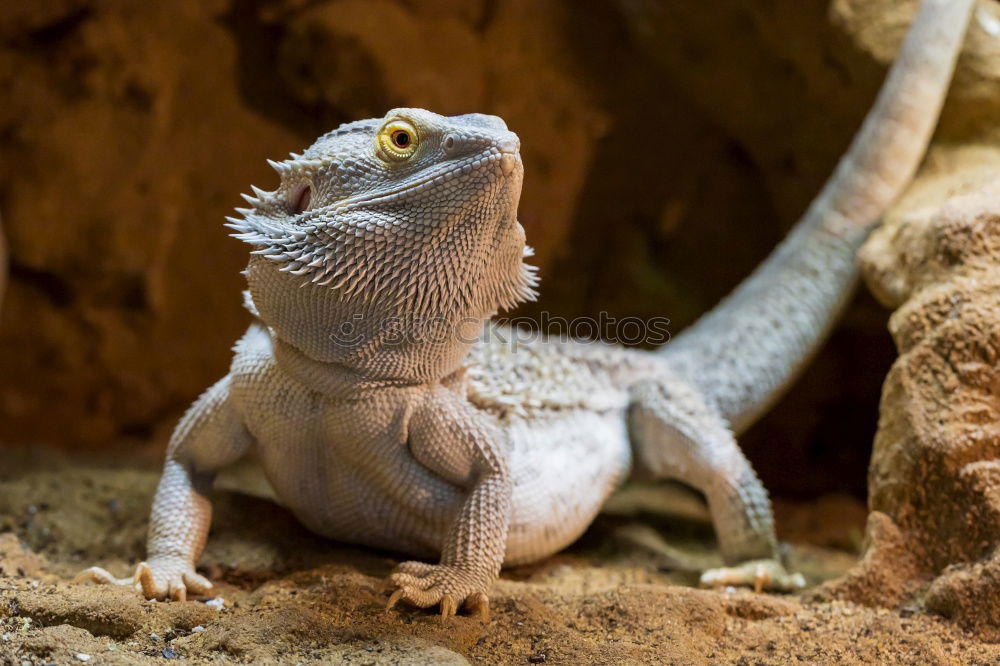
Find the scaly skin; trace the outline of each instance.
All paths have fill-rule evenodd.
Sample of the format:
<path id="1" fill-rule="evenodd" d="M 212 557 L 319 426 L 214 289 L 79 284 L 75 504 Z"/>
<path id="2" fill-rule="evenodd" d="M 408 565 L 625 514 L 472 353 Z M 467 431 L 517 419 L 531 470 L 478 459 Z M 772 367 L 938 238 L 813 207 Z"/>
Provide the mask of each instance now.
<path id="1" fill-rule="evenodd" d="M 147 559 L 130 579 L 119 580 L 94 567 L 79 578 L 136 585 L 146 597 L 180 599 L 211 587 L 194 569 L 207 535 L 211 510 L 208 494 L 214 474 L 254 448 L 277 496 L 309 528 L 329 538 L 399 551 L 438 562 L 403 562 L 391 576 L 390 606 L 402 601 L 454 615 L 460 607 L 487 613 L 488 591 L 502 567 L 545 558 L 580 537 L 610 495 L 631 472 L 680 480 L 705 493 L 728 568 L 705 573 L 703 583 L 793 589 L 803 582 L 780 564 L 768 497 L 732 434 L 774 399 L 821 341 L 853 283 L 855 244 L 909 179 L 926 145 L 947 84 L 969 11 L 969 0 L 926 0 L 875 109 L 828 188 L 782 247 L 729 299 L 662 354 L 644 353 L 573 341 L 517 341 L 510 330 L 487 324 L 494 312 L 533 296 L 534 280 L 516 211 L 523 176 L 517 138 L 499 118 L 479 115 L 444 117 L 419 109 L 395 109 L 383 119 L 354 122 L 320 138 L 305 154 L 274 165 L 283 178 L 277 192 L 257 191 L 230 224 L 254 249 L 246 272 L 254 323 L 237 344 L 230 372 L 194 404 L 174 432 L 154 504 Z M 405 145 L 390 145 L 402 127 Z"/>

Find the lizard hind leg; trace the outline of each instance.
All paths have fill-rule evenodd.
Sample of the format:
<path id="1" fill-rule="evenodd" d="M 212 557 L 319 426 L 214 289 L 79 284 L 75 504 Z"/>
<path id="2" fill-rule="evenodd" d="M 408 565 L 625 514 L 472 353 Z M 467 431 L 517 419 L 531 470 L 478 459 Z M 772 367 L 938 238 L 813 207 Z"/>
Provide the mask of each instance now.
<path id="1" fill-rule="evenodd" d="M 700 581 L 707 586 L 733 585 L 787 591 L 804 587 L 802 575 L 787 572 L 780 559 L 769 497 L 725 422 L 707 406 L 698 393 L 681 382 L 649 380 L 637 383 L 631 389 L 629 429 L 637 467 L 655 478 L 681 481 L 702 492 L 706 497 L 722 556 L 728 566 L 706 571 Z"/>

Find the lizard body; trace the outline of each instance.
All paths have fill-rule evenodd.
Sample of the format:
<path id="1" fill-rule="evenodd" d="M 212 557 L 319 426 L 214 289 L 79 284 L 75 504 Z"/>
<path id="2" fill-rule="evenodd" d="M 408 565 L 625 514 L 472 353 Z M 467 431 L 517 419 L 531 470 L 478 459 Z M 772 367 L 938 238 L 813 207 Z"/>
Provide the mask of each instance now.
<path id="1" fill-rule="evenodd" d="M 488 607 L 487 591 L 503 566 L 538 560 L 568 545 L 585 530 L 610 494 L 632 472 L 683 481 L 705 493 L 728 568 L 706 573 L 702 581 L 793 588 L 803 582 L 780 565 L 768 496 L 737 445 L 735 435 L 781 393 L 822 340 L 854 284 L 854 250 L 914 172 L 936 121 L 970 9 L 970 0 L 925 0 L 873 111 L 825 191 L 776 253 L 727 300 L 662 351 L 653 354 L 576 341 L 519 340 L 507 329 L 487 323 L 497 311 L 533 297 L 535 281 L 516 211 L 523 176 L 518 139 L 499 118 L 474 114 L 446 118 L 421 109 L 395 109 L 382 119 L 353 122 L 323 136 L 302 155 L 274 165 L 283 181 L 274 193 L 255 189 L 240 218 L 229 218 L 234 235 L 254 247 L 246 272 L 253 323 L 237 344 L 230 372 L 195 402 L 174 432 L 152 513 L 147 557 L 131 579 L 115 579 L 103 569 L 90 568 L 81 579 L 137 585 L 147 597 L 181 599 L 212 584 L 194 571 L 210 522 L 209 488 L 216 473 L 254 448 L 279 499 L 310 529 L 335 539 L 400 551 L 438 562 L 403 562 L 392 575 L 391 605 L 401 600 L 423 607 L 439 605 L 443 614 Z"/>

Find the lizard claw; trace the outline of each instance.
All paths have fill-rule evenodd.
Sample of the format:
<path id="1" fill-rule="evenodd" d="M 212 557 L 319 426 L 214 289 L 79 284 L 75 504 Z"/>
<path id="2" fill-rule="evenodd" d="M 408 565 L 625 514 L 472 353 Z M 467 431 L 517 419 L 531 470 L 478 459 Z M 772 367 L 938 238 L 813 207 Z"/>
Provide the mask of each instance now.
<path id="1" fill-rule="evenodd" d="M 453 596 L 445 594 L 441 599 L 440 604 L 441 619 L 444 620 L 457 614 L 457 604 Z"/>
<path id="2" fill-rule="evenodd" d="M 766 567 L 762 564 L 758 564 L 754 569 L 754 590 L 756 594 L 760 594 L 765 586 L 771 581 L 771 576 Z"/>
<path id="3" fill-rule="evenodd" d="M 153 576 L 152 570 L 146 562 L 140 562 L 137 566 L 134 576 L 134 580 L 145 598 L 155 598 L 157 595 L 157 591 Z"/>
<path id="4" fill-rule="evenodd" d="M 484 588 L 488 587 L 488 583 L 482 584 L 476 574 L 452 565 L 434 565 L 417 562 L 406 562 L 399 565 L 389 578 L 390 584 L 396 587 L 386 604 L 386 610 L 392 609 L 401 601 L 423 608 L 438 606 L 443 620 L 457 615 L 459 608 L 464 608 L 488 618 L 488 600 Z"/>
<path id="5" fill-rule="evenodd" d="M 385 610 L 388 611 L 392 609 L 398 602 L 402 598 L 404 591 L 403 589 L 398 589 L 393 592 L 388 601 Z"/>
<path id="6" fill-rule="evenodd" d="M 700 582 L 703 587 L 722 587 L 727 586 L 752 587 L 757 594 L 765 590 L 771 591 L 790 592 L 804 588 L 806 584 L 804 577 L 799 573 L 789 573 L 778 560 L 754 560 L 732 567 L 723 567 L 709 570 L 704 572 L 701 577 Z"/>
<path id="7" fill-rule="evenodd" d="M 465 608 L 473 614 L 478 615 L 485 621 L 488 621 L 490 616 L 489 605 L 489 600 L 486 594 L 482 593 L 475 593 L 467 598 L 465 602 Z"/>

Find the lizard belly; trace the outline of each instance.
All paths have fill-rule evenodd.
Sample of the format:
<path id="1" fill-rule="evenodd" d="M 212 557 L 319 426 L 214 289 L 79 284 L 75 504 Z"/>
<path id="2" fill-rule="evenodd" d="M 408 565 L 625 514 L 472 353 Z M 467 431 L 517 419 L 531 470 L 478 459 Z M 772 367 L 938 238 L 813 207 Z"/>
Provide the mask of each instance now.
<path id="1" fill-rule="evenodd" d="M 631 453 L 624 415 L 618 410 L 595 412 L 580 410 L 541 412 L 524 419 L 515 418 L 505 425 L 510 449 L 510 465 L 513 478 L 513 511 L 504 565 L 518 565 L 544 558 L 564 548 L 581 536 L 599 512 L 607 498 L 623 481 L 631 468 Z"/>
<path id="2" fill-rule="evenodd" d="M 409 453 L 404 436 L 393 436 L 401 430 L 391 405 L 369 400 L 361 403 L 329 397 L 288 376 L 269 354 L 262 354 L 248 363 L 234 363 L 233 386 L 247 428 L 255 441 L 258 460 L 278 500 L 309 529 L 327 538 L 422 556 L 438 555 L 450 526 L 465 496 L 465 492 L 420 466 Z M 365 413 L 390 415 L 383 420 L 364 418 Z"/>
<path id="3" fill-rule="evenodd" d="M 331 539 L 429 558 L 436 558 L 440 552 L 452 521 L 460 508 L 464 493 L 444 481 L 433 485 L 423 482 L 408 492 L 412 501 L 406 502 L 387 492 L 383 480 L 367 475 L 364 470 L 349 464 L 337 451 L 337 442 L 329 440 L 309 440 L 291 448 L 286 441 L 280 446 L 272 446 L 265 440 L 261 442 L 261 457 L 265 472 L 279 499 L 311 531 Z M 290 450 L 303 454 L 291 466 L 286 458 Z M 315 444 L 325 441 L 326 447 Z"/>
<path id="4" fill-rule="evenodd" d="M 643 355 L 602 344 L 524 339 L 513 329 L 494 325 L 483 343 L 475 345 L 468 359 L 469 398 L 473 404 L 495 416 L 505 431 L 514 486 L 512 519 L 504 564 L 515 565 L 543 558 L 569 545 L 585 531 L 609 496 L 630 472 L 632 455 L 627 430 L 628 388 L 630 381 L 648 371 Z"/>

